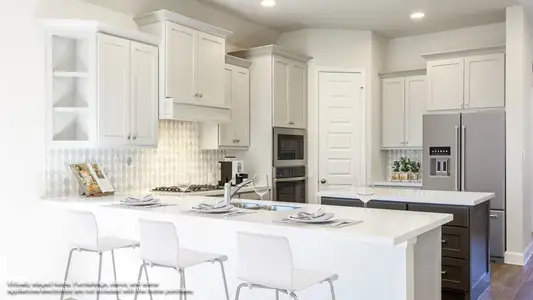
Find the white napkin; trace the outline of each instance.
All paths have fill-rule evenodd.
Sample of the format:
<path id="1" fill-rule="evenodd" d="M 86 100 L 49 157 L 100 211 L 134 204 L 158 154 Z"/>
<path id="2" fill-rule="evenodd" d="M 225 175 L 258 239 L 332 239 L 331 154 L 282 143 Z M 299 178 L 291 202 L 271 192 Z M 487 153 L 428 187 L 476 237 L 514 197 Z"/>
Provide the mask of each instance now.
<path id="1" fill-rule="evenodd" d="M 225 207 L 228 205 L 224 202 L 226 201 L 220 201 L 213 205 L 204 203 L 200 203 L 195 209 L 203 210 L 220 209 Z"/>
<path id="2" fill-rule="evenodd" d="M 135 196 L 130 196 L 126 197 L 125 202 L 150 202 L 156 200 L 151 193 L 146 195 L 141 196 L 133 197 Z"/>
<path id="3" fill-rule="evenodd" d="M 325 209 L 321 208 L 316 212 L 314 213 L 300 212 L 295 216 L 293 218 L 304 220 L 311 220 L 320 218 L 326 215 Z"/>

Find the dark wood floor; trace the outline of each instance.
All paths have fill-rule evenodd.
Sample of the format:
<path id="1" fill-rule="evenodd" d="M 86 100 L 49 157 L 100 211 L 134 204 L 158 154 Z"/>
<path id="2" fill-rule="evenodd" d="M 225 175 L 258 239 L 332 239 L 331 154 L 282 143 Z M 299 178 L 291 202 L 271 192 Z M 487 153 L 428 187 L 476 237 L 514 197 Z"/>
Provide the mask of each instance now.
<path id="1" fill-rule="evenodd" d="M 480 300 L 533 300 L 533 259 L 530 259 L 527 265 L 523 267 L 510 265 L 500 265 L 492 264 L 491 284 L 490 289 L 481 296 Z"/>

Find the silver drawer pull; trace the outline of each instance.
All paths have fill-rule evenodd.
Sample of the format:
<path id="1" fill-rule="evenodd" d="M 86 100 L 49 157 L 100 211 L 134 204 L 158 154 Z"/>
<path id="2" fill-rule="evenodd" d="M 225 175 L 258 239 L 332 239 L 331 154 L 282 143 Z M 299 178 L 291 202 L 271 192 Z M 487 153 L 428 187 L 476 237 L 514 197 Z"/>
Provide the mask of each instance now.
<path id="1" fill-rule="evenodd" d="M 446 275 L 447 273 L 447 271 L 441 271 L 441 275 Z"/>
<path id="2" fill-rule="evenodd" d="M 490 214 L 490 218 L 498 218 L 498 215 L 496 214 Z"/>
<path id="3" fill-rule="evenodd" d="M 442 245 L 443 244 L 446 244 L 447 242 L 447 240 L 441 240 Z"/>

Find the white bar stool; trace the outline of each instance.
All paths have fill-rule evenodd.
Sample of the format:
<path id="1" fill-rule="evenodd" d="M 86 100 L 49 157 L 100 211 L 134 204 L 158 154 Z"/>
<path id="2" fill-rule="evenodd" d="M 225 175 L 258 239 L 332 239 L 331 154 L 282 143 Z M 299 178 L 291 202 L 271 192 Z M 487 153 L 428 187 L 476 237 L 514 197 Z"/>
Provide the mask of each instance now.
<path id="1" fill-rule="evenodd" d="M 99 257 L 98 275 L 98 279 L 97 283 L 100 285 L 102 268 L 102 254 L 107 251 L 111 252 L 114 279 L 117 284 L 114 250 L 124 248 L 134 248 L 140 244 L 134 241 L 119 238 L 111 236 L 100 237 L 98 231 L 98 226 L 94 214 L 90 212 L 72 211 L 69 214 L 69 240 L 73 247 L 70 251 L 67 263 L 61 295 L 60 299 L 62 300 L 64 296 L 64 292 L 72 259 L 73 251 L 97 253 Z M 100 290 L 96 291 L 96 299 L 100 298 Z M 117 299 L 119 299 L 119 293 L 117 289 L 116 294 Z"/>
<path id="2" fill-rule="evenodd" d="M 338 279 L 338 275 L 334 274 L 297 269 L 293 267 L 292 253 L 288 239 L 284 237 L 273 236 L 245 233 L 242 232 L 238 234 L 238 278 L 246 283 L 241 284 L 237 287 L 235 300 L 238 300 L 241 288 L 247 286 L 251 289 L 258 288 L 275 290 L 277 300 L 280 292 L 287 294 L 293 299 L 299 299 L 295 293 L 317 284 L 327 282 L 329 283 L 332 300 L 336 300 L 335 295 L 333 281 Z"/>
<path id="3" fill-rule="evenodd" d="M 230 300 L 224 266 L 223 262 L 227 260 L 227 256 L 223 255 L 206 253 L 180 248 L 177 232 L 173 223 L 156 221 L 140 220 L 140 238 L 141 242 L 140 249 L 140 257 L 143 262 L 139 268 L 138 279 L 138 284 L 140 284 L 143 268 L 149 285 L 147 266 L 154 267 L 152 266 L 176 269 L 180 276 L 180 288 L 184 291 L 186 290 L 185 269 L 203 263 L 209 262 L 213 263 L 217 262 L 220 264 L 225 292 L 226 300 Z M 180 294 L 180 299 L 187 299 L 187 294 Z M 138 289 L 136 289 L 134 299 L 136 300 L 138 295 Z M 151 299 L 153 299 L 149 288 L 148 290 Z"/>

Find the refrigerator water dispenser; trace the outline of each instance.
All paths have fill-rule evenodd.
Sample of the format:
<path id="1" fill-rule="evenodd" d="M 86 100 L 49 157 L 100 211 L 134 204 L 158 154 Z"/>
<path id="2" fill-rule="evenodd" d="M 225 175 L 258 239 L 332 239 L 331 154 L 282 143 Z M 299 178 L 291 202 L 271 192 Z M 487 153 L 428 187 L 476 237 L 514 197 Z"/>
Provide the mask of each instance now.
<path id="1" fill-rule="evenodd" d="M 446 177 L 450 177 L 450 163 L 451 147 L 430 147 L 430 176 Z"/>

